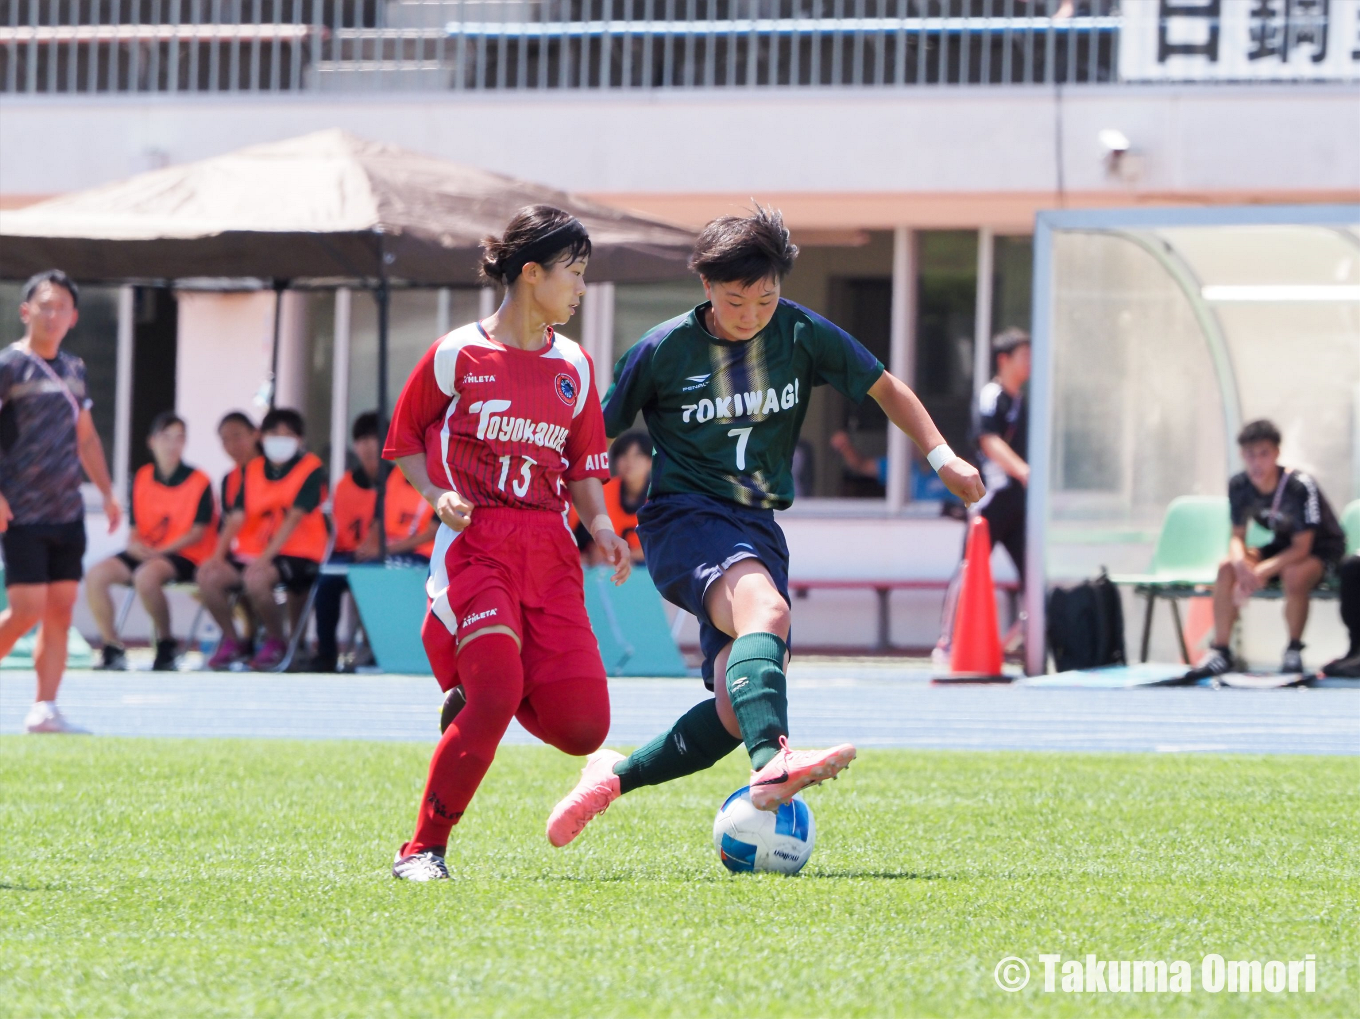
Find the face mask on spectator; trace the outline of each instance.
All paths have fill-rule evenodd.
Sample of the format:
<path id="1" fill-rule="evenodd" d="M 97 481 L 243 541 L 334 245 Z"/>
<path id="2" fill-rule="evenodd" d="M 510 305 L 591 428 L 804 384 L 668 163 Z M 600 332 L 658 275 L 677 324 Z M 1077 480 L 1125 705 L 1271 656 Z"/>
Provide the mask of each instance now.
<path id="1" fill-rule="evenodd" d="M 296 456 L 301 442 L 297 437 L 286 435 L 268 435 L 263 438 L 262 443 L 264 454 L 269 461 L 276 464 L 286 463 Z"/>

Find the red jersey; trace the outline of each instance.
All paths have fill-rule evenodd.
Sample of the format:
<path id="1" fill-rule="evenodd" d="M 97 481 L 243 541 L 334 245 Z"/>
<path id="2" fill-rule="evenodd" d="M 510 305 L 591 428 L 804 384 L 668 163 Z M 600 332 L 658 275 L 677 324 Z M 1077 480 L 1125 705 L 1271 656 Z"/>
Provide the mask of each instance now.
<path id="1" fill-rule="evenodd" d="M 534 352 L 508 347 L 490 338 L 477 322 L 447 333 L 426 352 L 408 379 L 395 408 L 383 455 L 386 460 L 424 452 L 431 481 L 460 494 L 474 505 L 563 512 L 570 497 L 564 481 L 609 477 L 607 444 L 599 398 L 593 383 L 593 362 L 580 346 L 549 329 L 547 344 Z"/>

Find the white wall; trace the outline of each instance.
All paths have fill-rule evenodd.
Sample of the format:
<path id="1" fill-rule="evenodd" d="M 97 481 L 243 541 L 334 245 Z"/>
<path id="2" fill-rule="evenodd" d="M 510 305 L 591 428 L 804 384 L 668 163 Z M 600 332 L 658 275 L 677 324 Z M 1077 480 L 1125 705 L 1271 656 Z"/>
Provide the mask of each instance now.
<path id="1" fill-rule="evenodd" d="M 177 371 L 177 410 L 186 421 L 188 436 L 184 459 L 207 472 L 216 482 L 232 464 L 222 449 L 215 430 L 219 419 L 229 410 L 240 409 L 258 422 L 265 409 L 254 401 L 270 370 L 274 297 L 272 291 L 230 294 L 179 292 Z"/>
<path id="2" fill-rule="evenodd" d="M 1130 200 L 1130 190 L 1151 200 L 1203 200 L 1206 192 L 1298 194 L 1360 191 L 1360 91 L 1353 86 L 1140 86 L 1067 88 L 1058 96 L 1049 88 L 620 93 L 323 95 L 214 97 L 123 97 L 84 99 L 8 96 L 0 109 L 0 194 L 51 194 L 115 180 L 158 164 L 199 159 L 248 145 L 333 127 L 451 159 L 583 192 L 652 194 L 887 193 L 1052 193 L 1058 184 L 1056 126 L 1061 115 L 1064 182 L 1067 191 Z M 1142 164 L 1136 181 L 1108 177 L 1096 134 L 1110 126 L 1128 135 Z M 713 144 L 726 134 L 739 140 L 722 158 L 713 158 Z"/>

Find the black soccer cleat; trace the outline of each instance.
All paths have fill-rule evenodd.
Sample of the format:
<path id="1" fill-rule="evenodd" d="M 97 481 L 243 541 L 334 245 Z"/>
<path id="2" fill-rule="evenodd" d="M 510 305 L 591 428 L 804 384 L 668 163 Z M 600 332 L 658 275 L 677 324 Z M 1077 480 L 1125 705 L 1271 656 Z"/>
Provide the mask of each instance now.
<path id="1" fill-rule="evenodd" d="M 1215 647 L 1211 647 L 1194 668 L 1190 669 L 1183 677 L 1183 681 L 1188 683 L 1216 677 L 1233 671 L 1233 664 L 1230 655 L 1224 653 L 1222 649 Z"/>
<path id="2" fill-rule="evenodd" d="M 125 648 L 121 645 L 115 644 L 105 644 L 101 653 L 101 662 L 98 668 L 105 671 L 124 671 L 128 669 L 128 665 Z"/>
<path id="3" fill-rule="evenodd" d="M 451 689 L 447 694 L 442 705 L 440 717 L 440 730 L 441 736 L 452 723 L 458 714 L 466 705 L 466 698 L 462 686 L 458 685 Z"/>
<path id="4" fill-rule="evenodd" d="M 157 641 L 155 658 L 152 667 L 153 671 L 177 671 L 178 643 L 173 639 L 166 640 Z"/>
<path id="5" fill-rule="evenodd" d="M 396 856 L 392 868 L 393 878 L 419 882 L 438 880 L 446 880 L 450 878 L 443 854 L 446 848 L 442 846 L 412 854 L 402 855 L 402 851 L 408 847 L 409 843 L 403 845 Z"/>
<path id="6" fill-rule="evenodd" d="M 1321 675 L 1332 678 L 1341 678 L 1360 679 L 1360 651 L 1346 657 L 1335 660 L 1324 665 L 1321 671 Z"/>

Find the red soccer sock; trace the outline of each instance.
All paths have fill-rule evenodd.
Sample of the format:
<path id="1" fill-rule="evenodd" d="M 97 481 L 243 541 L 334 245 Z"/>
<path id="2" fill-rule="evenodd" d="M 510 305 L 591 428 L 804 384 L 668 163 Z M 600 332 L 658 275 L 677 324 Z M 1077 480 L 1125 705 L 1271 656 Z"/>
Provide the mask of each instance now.
<path id="1" fill-rule="evenodd" d="M 494 758 L 495 751 L 522 699 L 523 672 L 518 645 L 511 636 L 497 632 L 472 640 L 458 653 L 458 676 L 468 701 L 444 734 L 435 750 L 413 837 L 405 850 L 409 854 L 446 845 L 451 828 L 462 816 Z"/>

